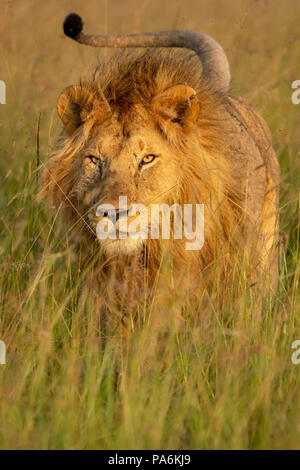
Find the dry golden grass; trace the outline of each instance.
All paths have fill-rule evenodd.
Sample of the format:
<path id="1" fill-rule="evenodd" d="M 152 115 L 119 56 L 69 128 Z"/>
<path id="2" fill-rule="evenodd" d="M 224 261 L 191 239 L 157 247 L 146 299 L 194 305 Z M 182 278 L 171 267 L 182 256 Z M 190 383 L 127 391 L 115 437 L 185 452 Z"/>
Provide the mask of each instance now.
<path id="1" fill-rule="evenodd" d="M 206 449 L 265 449 L 300 448 L 300 367 L 291 363 L 291 341 L 300 339 L 299 300 L 299 180 L 300 107 L 291 103 L 291 82 L 299 78 L 299 26 L 300 9 L 298 0 L 248 1 L 227 0 L 153 1 L 53 1 L 43 4 L 35 0 L 2 0 L 0 4 L 0 78 L 7 84 L 7 105 L 0 105 L 0 176 L 1 180 L 0 247 L 0 338 L 7 344 L 7 365 L 0 365 L 0 448 L 69 449 L 173 448 Z M 79 271 L 66 237 L 47 210 L 35 200 L 38 188 L 36 136 L 40 116 L 39 155 L 41 165 L 46 160 L 61 127 L 56 114 L 56 100 L 62 89 L 90 73 L 95 63 L 111 51 L 85 48 L 64 37 L 61 26 L 65 15 L 73 11 L 82 15 L 88 31 L 121 33 L 170 29 L 197 29 L 211 35 L 225 47 L 231 65 L 233 94 L 244 98 L 259 110 L 270 126 L 282 170 L 280 282 L 274 305 L 266 303 L 261 321 L 257 318 L 255 305 L 245 291 L 238 305 L 229 303 L 220 310 L 217 299 L 201 311 L 168 285 L 168 295 L 158 292 L 152 304 L 146 306 L 136 327 L 128 326 L 127 341 L 121 341 L 119 328 L 104 334 L 83 281 L 86 273 Z"/>

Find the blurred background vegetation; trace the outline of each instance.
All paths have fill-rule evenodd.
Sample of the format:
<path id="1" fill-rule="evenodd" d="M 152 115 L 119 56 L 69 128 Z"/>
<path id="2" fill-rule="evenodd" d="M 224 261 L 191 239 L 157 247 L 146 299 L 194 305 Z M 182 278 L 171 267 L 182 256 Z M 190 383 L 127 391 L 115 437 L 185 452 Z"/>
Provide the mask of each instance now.
<path id="1" fill-rule="evenodd" d="M 157 0 L 89 0 L 54 0 L 42 3 L 35 0 L 0 0 L 0 79 L 5 81 L 7 89 L 7 105 L 0 105 L 0 338 L 7 344 L 7 365 L 0 367 L 0 448 L 144 449 L 149 448 L 229 449 L 300 448 L 300 367 L 291 363 L 291 342 L 300 338 L 299 255 L 300 106 L 291 103 L 291 83 L 300 77 L 300 5 L 298 0 L 171 0 L 164 2 Z M 232 75 L 231 93 L 244 99 L 258 110 L 269 124 L 282 170 L 280 232 L 281 236 L 280 282 L 275 305 L 265 305 L 263 319 L 258 321 L 254 308 L 249 310 L 246 297 L 238 306 L 228 305 L 225 313 L 210 306 L 195 319 L 195 305 L 182 317 L 183 299 L 179 295 L 158 295 L 136 328 L 129 328 L 127 342 L 121 341 L 119 332 L 104 338 L 91 305 L 89 294 L 65 236 L 55 219 L 36 199 L 39 186 L 38 166 L 47 159 L 60 130 L 60 124 L 56 114 L 56 99 L 64 88 L 91 74 L 96 63 L 112 52 L 107 49 L 94 49 L 79 45 L 62 35 L 62 22 L 69 12 L 79 12 L 85 23 L 85 31 L 93 33 L 123 33 L 153 31 L 168 29 L 196 29 L 210 34 L 224 47 L 229 59 Z"/>

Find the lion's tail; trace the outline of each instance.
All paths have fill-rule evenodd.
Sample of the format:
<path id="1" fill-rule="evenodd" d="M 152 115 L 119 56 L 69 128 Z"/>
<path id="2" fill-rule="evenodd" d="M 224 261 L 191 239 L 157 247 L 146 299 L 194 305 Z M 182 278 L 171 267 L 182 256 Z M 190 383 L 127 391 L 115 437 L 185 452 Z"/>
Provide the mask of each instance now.
<path id="1" fill-rule="evenodd" d="M 195 51 L 201 60 L 203 69 L 203 77 L 213 89 L 227 94 L 230 83 L 230 67 L 225 53 L 222 47 L 212 38 L 209 35 L 195 31 L 187 30 L 165 31 L 150 33 L 137 34 L 115 35 L 88 35 L 82 32 L 83 24 L 81 17 L 74 12 L 66 17 L 63 27 L 65 34 L 80 43 L 96 47 L 183 47 L 191 49 Z"/>

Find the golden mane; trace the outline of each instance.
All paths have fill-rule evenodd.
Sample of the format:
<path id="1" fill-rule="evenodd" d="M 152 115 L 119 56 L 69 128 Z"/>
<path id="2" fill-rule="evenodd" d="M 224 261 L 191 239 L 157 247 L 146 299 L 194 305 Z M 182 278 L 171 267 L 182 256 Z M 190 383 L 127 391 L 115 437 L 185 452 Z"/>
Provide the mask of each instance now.
<path id="1" fill-rule="evenodd" d="M 187 268 L 192 269 L 194 281 L 198 284 L 206 277 L 205 288 L 214 283 L 215 261 L 221 266 L 219 277 L 222 283 L 230 276 L 242 257 L 252 256 L 251 249 L 258 244 L 259 235 L 253 233 L 249 244 L 249 223 L 253 229 L 261 214 L 264 200 L 255 205 L 250 197 L 250 206 L 245 202 L 248 197 L 245 193 L 245 181 L 247 174 L 261 157 L 259 148 L 255 148 L 256 137 L 264 138 L 261 123 L 256 123 L 251 110 L 247 111 L 252 120 L 252 130 L 247 115 L 243 114 L 243 104 L 209 86 L 202 78 L 199 59 L 196 54 L 180 50 L 149 49 L 142 53 L 117 52 L 108 61 L 98 66 L 91 81 L 79 84 L 97 101 L 106 101 L 112 111 L 116 112 L 124 130 L 131 119 L 136 105 L 142 105 L 155 122 L 156 127 L 168 144 L 181 172 L 178 178 L 176 193 L 172 192 L 164 199 L 170 204 L 174 203 L 205 204 L 205 240 L 203 248 L 196 254 L 187 253 L 181 241 L 148 240 L 144 245 L 144 251 L 138 262 L 148 271 L 147 277 L 153 281 L 161 264 L 162 251 L 165 244 L 176 270 L 184 272 Z M 71 164 L 73 157 L 81 150 L 97 128 L 99 122 L 93 117 L 85 121 L 70 137 L 63 133 L 58 146 L 46 166 L 43 176 L 41 197 L 50 196 L 55 207 L 62 205 L 64 209 L 64 217 L 71 227 L 76 227 L 76 239 L 81 232 L 79 243 L 87 238 L 94 241 L 92 245 L 88 244 L 89 256 L 97 251 L 98 241 L 82 215 L 78 213 L 77 203 L 73 191 L 76 177 Z M 167 129 L 165 120 L 158 117 L 151 106 L 155 96 L 176 85 L 184 85 L 195 90 L 199 106 L 199 114 L 194 128 L 187 134 L 176 127 Z M 241 167 L 237 150 L 240 146 L 242 158 L 254 158 L 252 162 Z M 265 185 L 266 177 L 263 172 L 257 171 L 258 187 Z M 105 254 L 100 254 L 99 267 L 104 265 Z M 125 256 L 125 267 L 132 264 Z M 176 110 L 178 116 L 182 113 L 179 105 Z M 258 209 L 253 215 L 251 204 Z M 256 278 L 251 273 L 249 284 Z M 253 256 L 260 260 L 260 253 Z M 124 256 L 120 256 L 119 261 L 124 260 Z"/>

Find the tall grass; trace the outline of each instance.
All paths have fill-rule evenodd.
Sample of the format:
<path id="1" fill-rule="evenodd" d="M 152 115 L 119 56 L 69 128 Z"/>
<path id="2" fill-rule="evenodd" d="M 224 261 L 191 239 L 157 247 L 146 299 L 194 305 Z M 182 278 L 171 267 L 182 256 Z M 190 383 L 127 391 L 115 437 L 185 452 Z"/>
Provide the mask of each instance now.
<path id="1" fill-rule="evenodd" d="M 0 365 L 0 447 L 24 449 L 152 449 L 184 448 L 191 449 L 265 449 L 300 448 L 300 367 L 291 363 L 292 341 L 300 338 L 299 299 L 299 175 L 299 143 L 300 107 L 291 104 L 291 82 L 299 77 L 298 29 L 300 10 L 297 1 L 278 2 L 217 1 L 157 2 L 123 2 L 73 1 L 40 3 L 35 0 L 2 2 L 0 8 L 0 78 L 7 84 L 7 105 L 0 105 L 0 238 L 0 338 L 7 344 L 7 365 Z M 273 303 L 266 301 L 261 320 L 246 291 L 238 304 L 229 302 L 221 310 L 216 302 L 208 302 L 205 309 L 190 304 L 179 291 L 158 290 L 153 302 L 141 310 L 137 325 L 127 324 L 125 337 L 116 312 L 115 328 L 104 333 L 86 280 L 86 272 L 80 269 L 67 238 L 58 221 L 36 198 L 39 186 L 38 164 L 45 161 L 58 133 L 59 124 L 55 114 L 55 104 L 59 92 L 88 72 L 105 51 L 84 49 L 61 36 L 61 21 L 69 11 L 79 11 L 87 21 L 90 30 L 122 32 L 176 28 L 193 28 L 209 32 L 224 45 L 232 65 L 233 93 L 242 96 L 262 113 L 270 125 L 282 170 L 280 269 L 279 287 Z"/>

